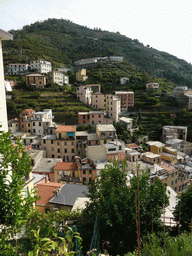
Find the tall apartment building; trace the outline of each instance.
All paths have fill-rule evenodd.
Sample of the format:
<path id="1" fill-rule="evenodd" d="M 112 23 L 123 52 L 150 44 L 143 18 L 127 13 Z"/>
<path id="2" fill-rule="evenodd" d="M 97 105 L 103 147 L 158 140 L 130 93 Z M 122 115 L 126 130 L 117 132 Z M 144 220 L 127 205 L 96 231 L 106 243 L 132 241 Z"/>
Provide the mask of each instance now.
<path id="1" fill-rule="evenodd" d="M 110 95 L 112 94 L 107 94 L 106 97 L 106 113 L 108 117 L 113 119 L 114 122 L 118 122 L 119 117 L 119 113 L 121 112 L 120 106 L 121 108 L 121 101 L 118 96 Z"/>
<path id="2" fill-rule="evenodd" d="M 75 160 L 76 148 L 76 138 L 75 134 L 76 130 L 76 126 L 60 125 L 59 125 L 55 131 L 55 135 L 48 135 L 44 136 L 41 140 L 41 143 L 42 149 L 46 150 L 46 157 L 51 158 L 62 158 L 63 162 L 72 162 Z"/>
<path id="3" fill-rule="evenodd" d="M 30 121 L 31 123 L 31 118 L 35 112 L 35 110 L 31 109 L 24 109 L 19 116 L 19 128 L 21 132 L 31 132 L 31 126 Z"/>
<path id="4" fill-rule="evenodd" d="M 50 71 L 52 71 L 52 66 L 51 62 L 46 61 L 42 60 L 33 60 L 35 61 L 30 61 L 30 69 L 32 70 L 34 69 L 39 70 L 37 71 L 42 74 L 46 73 L 45 74 L 49 72 Z"/>
<path id="5" fill-rule="evenodd" d="M 30 120 L 31 132 L 32 134 L 41 135 L 41 136 L 47 134 L 48 132 L 48 127 L 52 125 L 52 121 L 54 117 L 53 115 L 52 117 L 52 109 L 46 109 L 42 111 L 44 112 L 37 112 L 33 113 L 33 118 L 32 116 Z"/>
<path id="6" fill-rule="evenodd" d="M 99 92 L 95 92 L 97 93 L 93 93 L 92 96 L 92 107 L 96 109 L 104 109 L 105 107 L 105 95 Z"/>
<path id="7" fill-rule="evenodd" d="M 79 69 L 76 73 L 76 80 L 80 82 L 83 82 L 87 80 L 88 76 L 86 76 L 86 69 Z"/>
<path id="8" fill-rule="evenodd" d="M 134 92 L 126 91 L 118 91 L 120 92 L 115 92 L 115 95 L 118 96 L 121 101 L 121 111 L 128 111 L 129 108 L 134 107 Z"/>
<path id="9" fill-rule="evenodd" d="M 62 72 L 56 71 L 51 71 L 47 73 L 47 77 L 48 81 L 49 82 L 53 84 L 58 84 L 56 85 L 63 86 L 65 84 L 69 85 L 69 77 L 64 75 Z"/>
<path id="10" fill-rule="evenodd" d="M 8 130 L 7 110 L 6 103 L 6 98 L 4 82 L 4 71 L 3 60 L 2 43 L 3 40 L 12 40 L 14 36 L 9 33 L 5 32 L 5 31 L 0 29 L 0 131 L 4 131 L 7 132 Z"/>
<path id="11" fill-rule="evenodd" d="M 30 65 L 23 63 L 10 63 L 8 67 L 8 74 L 17 75 L 23 75 L 27 73 L 28 71 L 28 66 Z"/>
<path id="12" fill-rule="evenodd" d="M 87 105 L 91 105 L 91 97 L 92 91 L 90 87 L 82 86 L 78 86 L 80 87 L 76 88 L 77 95 L 77 99 Z"/>

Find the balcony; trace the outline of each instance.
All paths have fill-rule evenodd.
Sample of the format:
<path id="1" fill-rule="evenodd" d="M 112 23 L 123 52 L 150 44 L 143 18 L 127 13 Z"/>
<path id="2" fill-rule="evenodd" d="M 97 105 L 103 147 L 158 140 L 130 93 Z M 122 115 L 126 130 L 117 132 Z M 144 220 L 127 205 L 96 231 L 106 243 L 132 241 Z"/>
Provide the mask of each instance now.
<path id="1" fill-rule="evenodd" d="M 62 177 L 61 175 L 59 181 L 71 182 L 76 183 L 81 183 L 80 178 L 76 177 L 72 177 L 67 175 L 63 175 Z"/>

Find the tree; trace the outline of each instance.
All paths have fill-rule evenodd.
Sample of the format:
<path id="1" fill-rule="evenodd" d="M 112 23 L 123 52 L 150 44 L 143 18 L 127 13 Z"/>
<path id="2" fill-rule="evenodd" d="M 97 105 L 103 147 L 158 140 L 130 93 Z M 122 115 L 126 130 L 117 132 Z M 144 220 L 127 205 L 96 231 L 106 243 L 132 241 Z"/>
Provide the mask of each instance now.
<path id="1" fill-rule="evenodd" d="M 181 193 L 179 197 L 180 199 L 177 204 L 175 209 L 174 214 L 176 221 L 179 221 L 180 218 L 180 222 L 182 230 L 189 231 L 191 230 L 192 220 L 192 185 L 185 190 L 185 191 Z"/>
<path id="2" fill-rule="evenodd" d="M 13 234 L 19 231 L 19 230 L 25 222 L 26 219 L 29 212 L 32 210 L 36 197 L 35 197 L 29 193 L 27 198 L 25 197 L 23 192 L 26 181 L 31 170 L 30 164 L 31 164 L 30 158 L 28 157 L 26 152 L 23 147 L 22 143 L 18 139 L 16 147 L 14 146 L 9 138 L 11 133 L 4 133 L 4 132 L 0 134 L 0 199 L 0 223 L 4 229 L 0 234 L 0 238 L 5 234 Z"/>
<path id="3" fill-rule="evenodd" d="M 168 204 L 168 199 L 165 193 L 165 186 L 158 179 L 153 186 L 149 182 L 149 173 L 147 172 L 140 177 L 134 176 L 131 180 L 131 186 L 128 188 L 126 184 L 127 180 L 124 165 L 121 170 L 117 161 L 109 164 L 105 165 L 105 168 L 100 173 L 100 177 L 95 184 L 93 182 L 89 188 L 89 192 L 88 196 L 90 200 L 85 209 L 82 213 L 82 217 L 78 224 L 78 228 L 83 240 L 83 248 L 88 249 L 93 232 L 94 225 L 97 213 L 99 218 L 100 236 L 100 245 L 107 244 L 107 249 L 111 255 L 123 254 L 133 249 L 136 244 L 137 237 L 136 234 L 136 193 L 138 189 L 139 195 L 140 217 L 139 221 L 140 225 L 140 232 L 142 237 L 150 232 L 160 230 L 162 226 L 162 224 L 159 219 L 161 215 L 163 207 L 163 203 Z"/>

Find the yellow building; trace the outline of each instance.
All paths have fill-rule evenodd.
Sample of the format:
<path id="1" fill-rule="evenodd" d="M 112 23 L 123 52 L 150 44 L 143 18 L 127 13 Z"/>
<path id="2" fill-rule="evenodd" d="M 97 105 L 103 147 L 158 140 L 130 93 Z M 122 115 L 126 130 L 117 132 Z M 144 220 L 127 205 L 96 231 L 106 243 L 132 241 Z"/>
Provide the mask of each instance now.
<path id="1" fill-rule="evenodd" d="M 76 148 L 76 144 L 75 137 L 76 126 L 60 125 L 59 125 L 55 131 L 55 135 L 48 135 L 44 136 L 41 140 L 41 145 L 43 150 L 46 150 L 46 157 L 49 158 L 62 158 L 63 162 L 71 162 L 75 161 Z"/>
<path id="2" fill-rule="evenodd" d="M 86 81 L 88 78 L 88 76 L 86 76 L 86 69 L 79 69 L 76 73 L 76 80 L 80 82 Z"/>
<path id="3" fill-rule="evenodd" d="M 150 152 L 161 155 L 161 159 L 171 163 L 174 164 L 178 163 L 182 163 L 183 161 L 183 159 L 177 155 L 177 150 L 173 148 L 169 147 L 165 147 L 165 144 L 162 143 L 158 141 L 150 141 L 146 143 L 150 146 Z"/>
<path id="4" fill-rule="evenodd" d="M 111 142 L 109 141 L 113 141 L 115 140 L 117 136 L 116 135 L 116 130 L 112 124 L 97 124 L 96 127 L 96 133 L 99 139 L 100 143 L 100 145 L 102 145 Z"/>

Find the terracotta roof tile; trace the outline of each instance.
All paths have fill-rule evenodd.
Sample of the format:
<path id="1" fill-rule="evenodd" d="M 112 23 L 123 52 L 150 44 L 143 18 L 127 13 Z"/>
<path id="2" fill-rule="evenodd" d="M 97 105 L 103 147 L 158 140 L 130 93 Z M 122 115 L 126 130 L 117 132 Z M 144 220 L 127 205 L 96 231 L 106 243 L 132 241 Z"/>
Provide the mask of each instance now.
<path id="1" fill-rule="evenodd" d="M 75 162 L 57 162 L 54 168 L 54 170 L 63 170 L 70 171 L 74 171 L 78 170 L 77 165 Z"/>
<path id="2" fill-rule="evenodd" d="M 37 187 L 37 196 L 39 196 L 42 198 L 36 202 L 37 204 L 48 205 L 49 205 L 50 198 L 51 199 L 54 195 L 54 193 L 53 192 L 56 187 L 57 191 L 59 188 L 63 186 L 64 185 L 60 183 L 49 182 L 47 183 L 38 184 Z"/>
<path id="3" fill-rule="evenodd" d="M 59 125 L 56 130 L 55 132 L 75 132 L 76 130 L 76 126 L 64 125 Z"/>
<path id="4" fill-rule="evenodd" d="M 127 148 L 139 148 L 137 147 L 139 146 L 134 143 L 126 145 L 129 147 Z"/>

